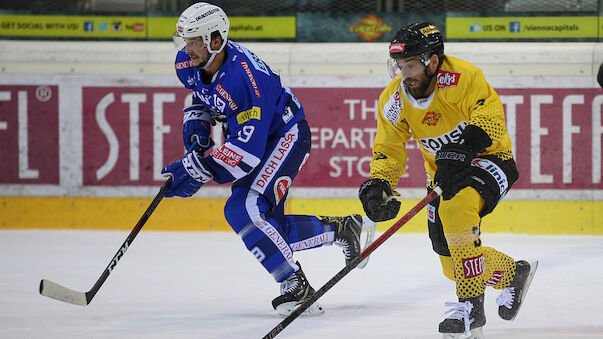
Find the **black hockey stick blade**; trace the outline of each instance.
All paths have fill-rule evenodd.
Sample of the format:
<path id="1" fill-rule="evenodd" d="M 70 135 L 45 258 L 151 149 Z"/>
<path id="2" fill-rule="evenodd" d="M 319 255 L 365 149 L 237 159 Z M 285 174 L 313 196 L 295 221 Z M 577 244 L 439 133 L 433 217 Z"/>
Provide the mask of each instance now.
<path id="1" fill-rule="evenodd" d="M 437 187 L 431 192 L 385 232 L 365 249 L 358 257 L 354 259 L 318 290 L 301 304 L 295 308 L 293 312 L 284 319 L 267 334 L 262 339 L 270 339 L 274 338 L 288 326 L 292 322 L 336 284 L 352 270 L 380 246 L 429 203 L 434 199 L 439 196 L 442 192 L 440 187 Z"/>
<path id="2" fill-rule="evenodd" d="M 170 177 L 164 184 L 138 222 L 94 285 L 89 291 L 85 292 L 76 291 L 54 282 L 43 278 L 40 283 L 39 290 L 40 294 L 51 298 L 76 305 L 87 306 L 91 301 L 117 264 L 123 256 L 134 239 L 142 228 L 164 196 L 171 184 L 172 180 Z"/>

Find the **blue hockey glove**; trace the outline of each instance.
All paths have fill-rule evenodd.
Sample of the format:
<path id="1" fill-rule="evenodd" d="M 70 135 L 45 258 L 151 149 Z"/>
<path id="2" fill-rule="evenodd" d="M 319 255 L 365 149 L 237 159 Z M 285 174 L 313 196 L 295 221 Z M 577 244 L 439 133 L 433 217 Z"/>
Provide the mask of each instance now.
<path id="1" fill-rule="evenodd" d="M 203 105 L 193 105 L 184 109 L 183 126 L 183 142 L 187 152 L 189 152 L 194 149 L 202 153 L 214 145 L 210 137 L 211 130 L 211 126 L 215 124 L 214 119 L 213 121 L 211 111 Z"/>
<path id="2" fill-rule="evenodd" d="M 203 184 L 211 180 L 213 177 L 209 171 L 207 171 L 199 161 L 197 152 L 193 150 L 185 155 L 182 160 L 177 161 L 164 168 L 161 172 L 164 177 L 172 177 L 172 182 L 171 186 L 166 192 L 165 197 L 171 197 L 175 196 L 184 197 L 189 197 L 198 191 Z"/>

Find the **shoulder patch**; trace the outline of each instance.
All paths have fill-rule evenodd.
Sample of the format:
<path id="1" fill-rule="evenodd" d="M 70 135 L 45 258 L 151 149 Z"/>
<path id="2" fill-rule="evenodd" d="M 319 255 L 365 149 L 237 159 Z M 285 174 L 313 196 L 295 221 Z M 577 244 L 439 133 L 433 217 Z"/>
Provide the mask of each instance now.
<path id="1" fill-rule="evenodd" d="M 383 113 L 384 117 L 388 120 L 395 126 L 396 126 L 399 120 L 400 116 L 401 109 L 403 108 L 403 103 L 400 92 L 399 87 L 390 97 L 388 101 L 385 104 L 383 108 Z"/>
<path id="2" fill-rule="evenodd" d="M 246 48 L 242 48 L 244 53 L 249 59 L 255 69 L 266 74 L 266 75 L 270 76 L 270 73 L 267 66 L 266 65 L 260 58 Z"/>
<path id="3" fill-rule="evenodd" d="M 456 87 L 458 84 L 461 74 L 460 72 L 455 72 L 442 69 L 441 68 L 438 72 L 437 77 L 437 81 L 438 89 L 450 88 L 451 87 Z"/>

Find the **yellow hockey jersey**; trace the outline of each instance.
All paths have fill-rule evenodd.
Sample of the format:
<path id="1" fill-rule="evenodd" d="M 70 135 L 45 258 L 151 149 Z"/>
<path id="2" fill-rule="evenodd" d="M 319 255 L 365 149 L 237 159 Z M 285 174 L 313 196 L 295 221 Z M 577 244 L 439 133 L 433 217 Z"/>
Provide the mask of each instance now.
<path id="1" fill-rule="evenodd" d="M 487 82 L 481 70 L 466 61 L 445 55 L 436 79 L 437 83 L 435 90 L 428 98 L 416 100 L 406 91 L 399 75 L 392 80 L 380 95 L 378 107 L 378 128 L 373 147 L 373 158 L 370 165 L 371 177 L 387 180 L 394 190 L 400 178 L 405 172 L 408 154 L 406 144 L 412 136 L 418 143 L 423 156 L 428 181 L 433 178 L 437 167 L 435 163 L 435 153 L 445 144 L 458 141 L 465 128 L 469 124 L 475 125 L 483 129 L 492 139 L 492 145 L 478 155 L 495 155 L 503 160 L 512 158 L 511 142 L 507 133 L 502 102 L 496 92 Z"/>

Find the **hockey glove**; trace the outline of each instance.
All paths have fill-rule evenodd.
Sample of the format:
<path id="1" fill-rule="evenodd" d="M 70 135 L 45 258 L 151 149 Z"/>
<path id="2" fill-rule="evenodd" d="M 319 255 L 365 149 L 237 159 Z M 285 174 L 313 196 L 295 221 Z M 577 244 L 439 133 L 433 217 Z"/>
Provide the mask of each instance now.
<path id="1" fill-rule="evenodd" d="M 435 182 L 442 190 L 442 196 L 444 200 L 449 200 L 463 188 L 468 185 L 471 175 L 471 161 L 474 154 L 470 148 L 464 144 L 445 144 L 436 154 L 435 161 L 437 168 L 435 175 Z"/>
<path id="2" fill-rule="evenodd" d="M 184 109 L 183 126 L 183 140 L 185 148 L 189 152 L 194 149 L 201 153 L 202 153 L 213 146 L 213 142 L 210 137 L 211 129 L 211 125 L 215 125 L 215 121 L 213 120 L 211 111 L 204 106 L 200 105 L 193 105 Z"/>
<path id="3" fill-rule="evenodd" d="M 436 154 L 435 161 L 437 166 L 434 181 L 443 191 L 442 196 L 444 200 L 449 200 L 462 189 L 470 185 L 471 177 L 471 162 L 474 157 L 492 144 L 490 136 L 482 129 L 475 125 L 467 125 L 458 143 L 445 144 Z"/>
<path id="4" fill-rule="evenodd" d="M 182 160 L 177 161 L 164 168 L 161 173 L 165 177 L 172 177 L 172 182 L 171 186 L 167 191 L 165 197 L 171 197 L 175 196 L 184 197 L 189 197 L 196 193 L 203 184 L 211 180 L 213 177 L 210 172 L 205 169 L 198 159 L 198 153 L 193 150 L 185 155 Z"/>
<path id="5" fill-rule="evenodd" d="M 379 222 L 393 219 L 398 214 L 401 204 L 393 195 L 390 185 L 386 180 L 380 179 L 369 179 L 360 186 L 359 193 L 359 197 L 362 203 L 365 212 L 368 218 L 375 222 Z"/>

